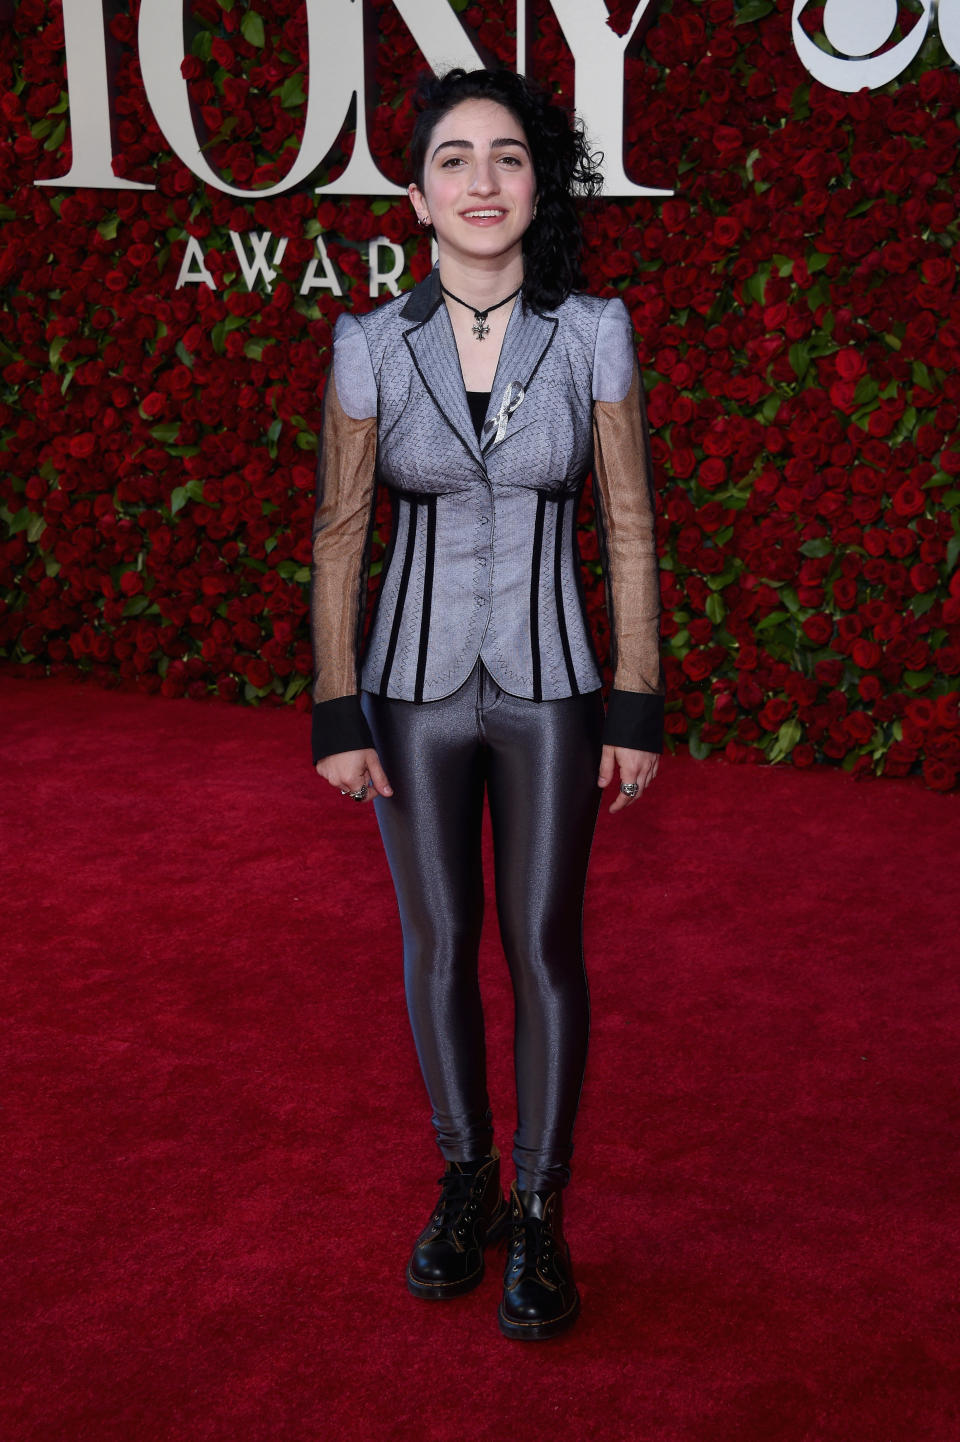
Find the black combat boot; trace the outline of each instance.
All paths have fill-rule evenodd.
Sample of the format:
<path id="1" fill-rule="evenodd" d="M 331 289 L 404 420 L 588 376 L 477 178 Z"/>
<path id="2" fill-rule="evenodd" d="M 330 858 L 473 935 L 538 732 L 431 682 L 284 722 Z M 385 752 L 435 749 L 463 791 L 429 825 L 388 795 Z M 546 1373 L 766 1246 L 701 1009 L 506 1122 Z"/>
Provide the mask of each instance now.
<path id="1" fill-rule="evenodd" d="M 473 1164 L 447 1162 L 444 1175 L 440 1180 L 441 1196 L 432 1216 L 418 1239 L 407 1267 L 407 1286 L 415 1296 L 432 1299 L 445 1299 L 463 1294 L 479 1284 L 484 1274 L 484 1247 L 495 1241 L 505 1233 L 509 1220 L 509 1211 L 500 1187 L 500 1155 L 495 1145 L 488 1156 Z"/>
<path id="2" fill-rule="evenodd" d="M 500 1329 L 507 1337 L 524 1340 L 541 1340 L 555 1335 L 571 1325 L 579 1312 L 580 1299 L 573 1279 L 569 1249 L 562 1232 L 562 1192 L 559 1188 L 550 1192 L 519 1191 L 515 1182 L 511 1190 L 511 1230 L 499 1319 Z"/>

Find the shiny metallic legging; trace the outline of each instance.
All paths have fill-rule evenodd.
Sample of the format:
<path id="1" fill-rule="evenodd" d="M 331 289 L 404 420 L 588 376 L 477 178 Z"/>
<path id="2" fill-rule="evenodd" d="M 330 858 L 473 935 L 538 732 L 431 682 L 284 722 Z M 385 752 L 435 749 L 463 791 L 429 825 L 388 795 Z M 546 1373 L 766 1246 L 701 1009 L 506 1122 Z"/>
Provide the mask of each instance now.
<path id="1" fill-rule="evenodd" d="M 469 1161 L 488 1153 L 493 1135 L 486 1079 L 485 1036 L 476 965 L 482 920 L 481 824 L 484 790 L 488 793 L 493 832 L 498 919 L 515 998 L 515 1058 L 518 1122 L 513 1153 L 520 1188 L 552 1189 L 569 1181 L 573 1130 L 585 1066 L 589 1025 L 589 1002 L 582 947 L 582 909 L 586 872 L 600 794 L 597 784 L 604 711 L 600 692 L 555 701 L 530 701 L 503 692 L 479 661 L 467 682 L 448 698 L 423 704 L 363 694 L 363 708 L 394 795 L 374 803 L 398 899 L 403 934 L 405 987 L 410 1020 L 441 1152 L 446 1160 Z"/>

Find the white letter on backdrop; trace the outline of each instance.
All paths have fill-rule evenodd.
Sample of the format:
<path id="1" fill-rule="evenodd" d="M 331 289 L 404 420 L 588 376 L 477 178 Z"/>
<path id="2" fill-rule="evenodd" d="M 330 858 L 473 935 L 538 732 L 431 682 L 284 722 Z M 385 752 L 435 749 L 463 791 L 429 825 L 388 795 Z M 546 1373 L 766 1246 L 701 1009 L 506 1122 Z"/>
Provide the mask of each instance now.
<path id="1" fill-rule="evenodd" d="M 329 289 L 334 296 L 341 297 L 343 293 L 337 274 L 330 261 L 322 235 L 318 235 L 316 239 L 317 255 L 310 260 L 299 290 L 301 296 L 307 295 L 315 288 Z M 321 269 L 322 276 L 318 277 L 318 265 Z"/>
<path id="2" fill-rule="evenodd" d="M 399 12 L 424 57 L 436 74 L 456 65 L 468 70 L 485 68 L 483 61 L 447 0 L 394 0 L 395 9 Z"/>
<path id="3" fill-rule="evenodd" d="M 103 9 L 101 0 L 62 0 L 67 73 L 72 159 L 70 170 L 64 176 L 36 181 L 35 185 L 88 187 L 106 189 L 153 190 L 154 186 L 116 177 L 111 168 L 112 147 Z"/>
<path id="4" fill-rule="evenodd" d="M 204 283 L 212 290 L 218 289 L 206 265 L 203 251 L 197 238 L 193 236 L 188 236 L 184 255 L 176 283 L 177 290 L 187 283 Z"/>
<path id="5" fill-rule="evenodd" d="M 289 190 L 306 179 L 331 149 L 343 125 L 352 94 L 358 94 L 357 130 L 351 159 L 345 172 L 334 185 L 320 188 L 323 193 L 402 194 L 402 189 L 385 180 L 375 166 L 367 144 L 364 93 L 363 0 L 307 0 L 308 38 L 308 95 L 302 143 L 296 160 L 284 179 L 271 186 L 248 190 L 228 183 L 212 170 L 198 143 L 190 108 L 188 87 L 180 68 L 184 57 L 183 30 L 178 4 L 172 18 L 170 0 L 142 0 L 139 23 L 139 53 L 145 88 L 153 113 L 172 150 L 197 177 L 220 190 L 240 198 L 265 198 Z"/>
<path id="6" fill-rule="evenodd" d="M 610 197 L 647 196 L 666 196 L 675 193 L 671 190 L 649 188 L 631 182 L 625 173 L 623 160 L 625 53 L 639 23 L 653 0 L 640 0 L 627 33 L 618 37 L 607 23 L 608 13 L 605 0 L 550 0 L 575 60 L 576 107 L 584 122 L 591 144 L 603 152 L 604 195 Z"/>
<path id="7" fill-rule="evenodd" d="M 271 268 L 266 255 L 267 247 L 272 237 L 271 231 L 248 232 L 253 252 L 252 262 L 248 259 L 242 236 L 231 229 L 230 237 L 241 268 L 248 292 L 252 290 L 256 282 L 258 275 L 262 275 L 268 291 L 272 291 L 272 285 L 277 276 L 277 271 Z M 287 245 L 287 237 L 281 237 L 276 244 L 273 260 L 274 266 L 279 266 Z"/>
<path id="8" fill-rule="evenodd" d="M 401 247 L 385 237 L 381 236 L 370 240 L 368 248 L 368 261 L 370 270 L 369 295 L 373 298 L 378 297 L 380 286 L 385 284 L 395 298 L 401 294 L 396 282 L 402 273 L 405 265 L 405 256 Z M 385 247 L 391 252 L 392 264 L 388 269 L 380 270 L 379 250 Z"/>
<path id="9" fill-rule="evenodd" d="M 922 47 L 930 25 L 933 0 L 921 0 L 923 13 L 907 36 L 890 50 L 878 55 L 851 59 L 825 53 L 813 42 L 800 25 L 800 16 L 812 0 L 793 0 L 792 23 L 793 40 L 800 60 L 811 75 L 827 87 L 844 93 L 853 93 L 862 88 L 876 89 L 892 81 L 911 63 Z M 828 0 L 824 20 L 835 35 L 842 36 L 851 26 L 852 10 L 858 0 Z M 831 6 L 835 14 L 831 20 Z"/>
<path id="10" fill-rule="evenodd" d="M 955 62 L 960 64 L 960 5 L 957 0 L 939 0 L 937 8 L 937 16 L 941 40 L 948 53 Z"/>

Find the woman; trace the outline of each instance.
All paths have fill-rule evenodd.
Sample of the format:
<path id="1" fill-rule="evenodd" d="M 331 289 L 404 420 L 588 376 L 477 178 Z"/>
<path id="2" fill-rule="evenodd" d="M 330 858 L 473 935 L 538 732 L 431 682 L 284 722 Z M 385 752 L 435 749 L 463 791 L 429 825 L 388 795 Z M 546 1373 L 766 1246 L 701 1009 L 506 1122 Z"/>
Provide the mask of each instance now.
<path id="1" fill-rule="evenodd" d="M 511 1236 L 498 1323 L 508 1337 L 540 1340 L 571 1325 L 580 1307 L 561 1219 L 588 1040 L 589 1004 L 580 938 L 586 868 L 601 790 L 619 773 L 614 812 L 633 803 L 655 775 L 662 742 L 659 604 L 648 437 L 628 315 L 622 303 L 577 294 L 581 234 L 572 195 L 600 188 L 581 131 L 522 78 L 507 72 L 454 72 L 424 85 L 411 145 L 411 204 L 438 241 L 438 267 L 412 292 L 362 317 L 339 317 L 319 462 L 312 605 L 315 658 L 314 758 L 319 775 L 359 802 L 372 793 L 400 907 L 408 1010 L 445 1168 L 440 1198 L 409 1259 L 406 1283 L 419 1298 L 453 1298 L 481 1282 L 484 1247 L 508 1230 Z M 498 917 L 516 1000 L 516 1180 L 505 1203 L 487 1093 L 477 957 L 483 902 L 479 835 L 485 789 L 492 819 Z M 592 469 L 603 523 L 616 677 L 606 719 L 580 585 L 575 516 L 584 479 Z M 392 535 L 368 646 L 358 660 L 376 481 L 389 487 L 393 505 Z"/>

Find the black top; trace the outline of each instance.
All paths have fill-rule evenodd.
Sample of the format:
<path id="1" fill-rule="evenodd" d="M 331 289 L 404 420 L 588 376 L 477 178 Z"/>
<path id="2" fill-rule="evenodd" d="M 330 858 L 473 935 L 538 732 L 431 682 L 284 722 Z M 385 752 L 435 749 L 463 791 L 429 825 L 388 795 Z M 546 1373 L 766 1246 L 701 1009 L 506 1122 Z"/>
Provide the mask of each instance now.
<path id="1" fill-rule="evenodd" d="M 470 391 L 466 392 L 471 416 L 479 439 L 481 435 L 482 428 L 490 398 L 490 391 L 484 392 Z"/>

